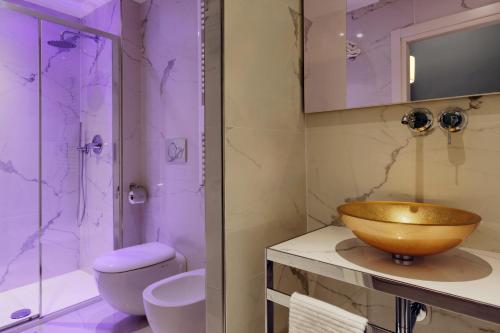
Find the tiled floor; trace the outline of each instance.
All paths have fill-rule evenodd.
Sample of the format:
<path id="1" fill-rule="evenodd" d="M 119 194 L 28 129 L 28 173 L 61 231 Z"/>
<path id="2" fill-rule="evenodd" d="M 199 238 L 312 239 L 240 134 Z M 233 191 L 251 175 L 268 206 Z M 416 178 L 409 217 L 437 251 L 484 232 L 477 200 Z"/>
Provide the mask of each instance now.
<path id="1" fill-rule="evenodd" d="M 95 333 L 153 333 L 148 325 L 145 317 L 128 316 L 113 309 L 103 301 L 101 301 L 52 320 L 39 326 L 24 330 L 20 333 Z"/>
<path id="2" fill-rule="evenodd" d="M 92 275 L 80 270 L 76 270 L 71 272 L 47 279 L 42 282 L 42 314 L 46 315 L 60 310 L 95 297 L 99 295 L 94 278 Z M 40 306 L 39 301 L 39 289 L 40 287 L 39 282 L 27 285 L 0 293 L 0 327 L 12 324 L 17 321 L 10 318 L 10 314 L 15 311 L 21 309 L 30 309 L 33 315 L 38 314 Z"/>

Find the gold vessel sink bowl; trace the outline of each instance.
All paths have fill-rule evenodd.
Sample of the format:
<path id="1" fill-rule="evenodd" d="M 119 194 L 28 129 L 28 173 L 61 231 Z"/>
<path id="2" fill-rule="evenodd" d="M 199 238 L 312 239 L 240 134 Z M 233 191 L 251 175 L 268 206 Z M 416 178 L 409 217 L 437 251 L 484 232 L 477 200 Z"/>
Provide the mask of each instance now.
<path id="1" fill-rule="evenodd" d="M 392 254 L 395 262 L 399 264 L 412 265 L 414 256 L 424 256 L 437 254 L 455 247 L 464 241 L 476 228 L 482 219 L 479 215 L 462 210 L 433 204 L 408 202 L 381 202 L 353 202 L 339 206 L 338 210 L 341 220 L 359 239 L 376 248 Z"/>

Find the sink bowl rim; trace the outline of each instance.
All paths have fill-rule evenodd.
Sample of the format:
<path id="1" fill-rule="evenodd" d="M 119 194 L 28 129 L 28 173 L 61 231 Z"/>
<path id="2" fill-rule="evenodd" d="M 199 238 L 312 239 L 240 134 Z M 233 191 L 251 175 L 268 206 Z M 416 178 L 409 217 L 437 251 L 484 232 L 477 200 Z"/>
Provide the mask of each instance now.
<path id="1" fill-rule="evenodd" d="M 480 223 L 482 219 L 480 215 L 465 210 L 432 203 L 423 203 L 403 201 L 354 201 L 337 206 L 337 210 L 340 215 L 345 215 L 367 221 L 372 221 L 384 223 L 389 223 L 405 225 L 439 226 L 455 226 L 476 225 Z M 458 213 L 470 215 L 470 219 L 464 222 L 448 223 L 441 223 L 409 222 L 393 221 L 386 219 L 374 218 L 365 216 L 347 211 L 347 207 L 355 205 L 388 205 L 386 206 L 396 205 L 414 207 L 429 207 L 441 209 L 458 212 Z"/>

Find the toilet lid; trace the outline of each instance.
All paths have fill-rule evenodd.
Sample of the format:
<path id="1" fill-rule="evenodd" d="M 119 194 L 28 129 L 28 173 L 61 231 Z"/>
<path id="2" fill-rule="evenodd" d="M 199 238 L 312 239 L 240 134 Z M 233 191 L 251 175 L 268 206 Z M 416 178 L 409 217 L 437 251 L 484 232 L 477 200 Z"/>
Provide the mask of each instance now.
<path id="1" fill-rule="evenodd" d="M 175 250 L 164 244 L 156 242 L 152 242 L 117 250 L 104 254 L 96 259 L 93 266 L 94 270 L 105 273 L 119 273 L 138 269 L 157 264 L 175 258 Z"/>

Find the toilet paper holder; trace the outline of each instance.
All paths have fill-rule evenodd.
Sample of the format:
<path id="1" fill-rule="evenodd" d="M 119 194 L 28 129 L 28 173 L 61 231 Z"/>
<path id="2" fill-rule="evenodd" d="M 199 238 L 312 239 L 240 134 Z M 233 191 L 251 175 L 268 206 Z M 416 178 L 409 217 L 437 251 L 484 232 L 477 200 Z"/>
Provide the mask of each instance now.
<path id="1" fill-rule="evenodd" d="M 129 203 L 133 205 L 139 204 L 143 204 L 146 202 L 147 198 L 147 193 L 146 188 L 142 186 L 134 183 L 129 184 L 129 190 L 128 199 Z"/>

